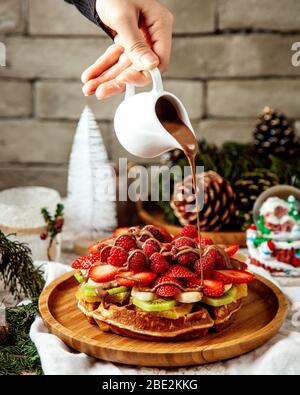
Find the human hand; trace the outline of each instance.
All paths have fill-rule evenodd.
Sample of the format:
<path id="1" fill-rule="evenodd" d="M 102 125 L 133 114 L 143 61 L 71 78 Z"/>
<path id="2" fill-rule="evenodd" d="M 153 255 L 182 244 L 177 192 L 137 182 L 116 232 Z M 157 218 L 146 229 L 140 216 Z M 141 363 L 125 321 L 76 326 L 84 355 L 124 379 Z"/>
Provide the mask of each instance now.
<path id="1" fill-rule="evenodd" d="M 158 66 L 163 73 L 169 65 L 171 50 L 173 17 L 169 10 L 160 4 L 158 0 L 97 0 L 96 6 L 98 14 L 103 23 L 110 28 L 114 36 L 115 44 L 111 45 L 101 57 L 82 74 L 83 92 L 87 97 L 94 93 L 99 100 L 119 94 L 125 90 L 126 83 L 130 83 L 140 87 L 150 83 L 150 74 L 146 71 Z"/>

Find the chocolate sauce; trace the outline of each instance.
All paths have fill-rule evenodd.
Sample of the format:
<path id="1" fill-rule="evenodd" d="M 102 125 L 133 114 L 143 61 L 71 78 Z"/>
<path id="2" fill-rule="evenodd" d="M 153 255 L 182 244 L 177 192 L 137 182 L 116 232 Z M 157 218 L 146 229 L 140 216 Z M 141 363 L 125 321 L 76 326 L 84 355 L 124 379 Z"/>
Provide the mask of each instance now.
<path id="1" fill-rule="evenodd" d="M 178 142 L 186 156 L 190 165 L 193 183 L 193 188 L 195 195 L 197 218 L 197 227 L 199 238 L 199 247 L 201 252 L 200 224 L 200 208 L 198 196 L 196 176 L 196 169 L 195 160 L 196 156 L 199 151 L 199 148 L 197 140 L 190 128 L 185 125 L 179 116 L 176 108 L 167 97 L 162 97 L 157 101 L 155 110 L 158 118 L 164 127 L 175 139 Z M 201 269 L 201 282 L 203 285 L 203 272 Z M 201 253 L 200 258 L 201 260 Z"/>

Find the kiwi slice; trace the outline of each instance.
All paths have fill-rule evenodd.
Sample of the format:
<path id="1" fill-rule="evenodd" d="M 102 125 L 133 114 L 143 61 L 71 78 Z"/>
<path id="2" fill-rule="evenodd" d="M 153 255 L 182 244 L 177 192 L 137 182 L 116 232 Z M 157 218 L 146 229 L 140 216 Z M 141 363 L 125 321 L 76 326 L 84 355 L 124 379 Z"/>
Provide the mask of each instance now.
<path id="1" fill-rule="evenodd" d="M 78 283 L 82 283 L 84 281 L 84 277 L 81 271 L 79 271 L 79 270 L 75 272 L 74 275 L 74 276 L 78 282 Z"/>
<path id="2" fill-rule="evenodd" d="M 109 289 L 107 291 L 109 295 L 115 295 L 121 293 L 123 293 L 129 291 L 129 288 L 125 286 L 119 286 L 121 287 L 117 287 Z"/>
<path id="3" fill-rule="evenodd" d="M 201 302 L 214 307 L 218 307 L 222 306 L 227 305 L 235 301 L 237 296 L 237 290 L 235 286 L 233 286 L 226 294 L 221 297 L 217 298 L 218 297 L 211 297 L 203 296 L 202 300 Z"/>
<path id="4" fill-rule="evenodd" d="M 143 310 L 149 312 L 156 312 L 169 310 L 173 308 L 176 304 L 176 301 L 167 299 L 159 298 L 152 301 L 143 301 L 138 299 L 134 297 L 131 298 L 133 304 Z"/>
<path id="5" fill-rule="evenodd" d="M 96 290 L 94 286 L 87 284 L 85 284 L 80 287 L 80 293 L 81 293 L 83 297 L 96 297 L 98 296 Z"/>
<path id="6" fill-rule="evenodd" d="M 130 292 L 123 292 L 119 293 L 107 296 L 106 301 L 108 303 L 118 304 L 122 305 L 129 300 L 130 296 Z M 124 287 L 122 288 L 127 288 L 125 287 Z"/>

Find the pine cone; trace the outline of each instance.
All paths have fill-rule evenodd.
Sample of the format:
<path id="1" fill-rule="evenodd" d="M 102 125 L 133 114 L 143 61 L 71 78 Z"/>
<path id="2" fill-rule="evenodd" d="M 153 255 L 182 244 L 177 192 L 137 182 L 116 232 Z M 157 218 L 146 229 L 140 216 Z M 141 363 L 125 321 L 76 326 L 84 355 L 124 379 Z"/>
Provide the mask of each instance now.
<path id="1" fill-rule="evenodd" d="M 259 115 L 254 133 L 254 144 L 258 152 L 258 153 L 269 154 L 286 157 L 295 155 L 299 150 L 300 146 L 298 137 L 297 137 L 293 126 L 284 114 L 280 114 L 269 107 L 265 107 L 260 115 Z"/>
<path id="2" fill-rule="evenodd" d="M 234 188 L 236 195 L 237 199 L 236 203 L 237 207 L 236 214 L 239 224 L 242 229 L 246 229 L 253 221 L 252 215 L 253 213 L 253 207 L 255 202 L 261 193 L 273 186 L 279 184 L 279 179 L 277 175 L 265 169 L 256 169 L 252 172 L 246 172 L 242 174 L 240 179 L 234 184 Z"/>
<path id="3" fill-rule="evenodd" d="M 200 212 L 200 226 L 202 231 L 218 231 L 223 227 L 229 223 L 235 211 L 235 195 L 229 182 L 225 180 L 218 174 L 212 171 L 208 171 L 201 174 L 197 175 L 197 183 L 200 203 L 203 207 Z M 197 219 L 196 201 L 192 183 L 192 176 L 188 176 L 181 182 L 175 184 L 174 191 L 170 204 L 176 216 L 179 220 L 180 224 L 184 226 L 188 224 L 197 225 Z M 193 210 L 190 211 L 189 205 L 193 206 Z M 202 196 L 202 192 L 204 187 L 204 196 Z"/>

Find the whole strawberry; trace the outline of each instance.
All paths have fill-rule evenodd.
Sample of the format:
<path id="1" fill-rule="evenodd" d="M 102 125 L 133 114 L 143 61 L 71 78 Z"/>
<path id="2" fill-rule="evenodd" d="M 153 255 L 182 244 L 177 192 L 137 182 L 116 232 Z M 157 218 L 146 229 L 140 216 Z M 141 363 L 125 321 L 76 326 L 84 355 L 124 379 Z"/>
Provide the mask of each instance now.
<path id="1" fill-rule="evenodd" d="M 188 247 L 193 248 L 197 247 L 196 246 L 195 242 L 190 238 L 188 237 L 178 237 L 174 242 L 175 247 L 179 249 L 188 248 Z"/>
<path id="2" fill-rule="evenodd" d="M 107 260 L 107 263 L 114 266 L 122 266 L 127 260 L 128 256 L 128 252 L 124 249 L 122 247 L 114 246 L 111 249 L 109 256 Z"/>
<path id="3" fill-rule="evenodd" d="M 134 250 L 130 255 L 128 260 L 129 270 L 135 272 L 141 272 L 145 269 L 147 262 L 147 258 L 143 252 L 139 250 Z"/>
<path id="4" fill-rule="evenodd" d="M 217 255 L 217 251 L 215 250 L 209 250 L 207 254 L 199 258 L 194 264 L 194 268 L 195 272 L 199 274 L 203 273 L 203 278 L 205 279 L 209 279 L 213 277 L 214 270 L 215 266 L 215 262 Z"/>
<path id="5" fill-rule="evenodd" d="M 156 227 L 152 225 L 146 225 L 143 229 L 147 231 L 156 239 L 160 242 L 164 242 L 164 236 L 162 232 Z"/>
<path id="6" fill-rule="evenodd" d="M 107 246 L 103 248 L 100 253 L 100 261 L 103 263 L 107 263 L 108 258 L 110 254 L 112 248 L 111 246 Z"/>
<path id="7" fill-rule="evenodd" d="M 179 264 L 186 266 L 187 265 L 193 265 L 195 261 L 199 258 L 199 255 L 193 252 L 186 252 L 186 253 L 179 255 L 177 260 Z"/>
<path id="8" fill-rule="evenodd" d="M 188 237 L 193 239 L 198 237 L 198 232 L 195 226 L 189 225 L 183 228 L 180 233 L 180 236 L 183 236 Z"/>
<path id="9" fill-rule="evenodd" d="M 135 237 L 130 235 L 120 235 L 115 241 L 114 245 L 120 247 L 129 252 L 131 250 L 136 248 L 137 246 Z"/>
<path id="10" fill-rule="evenodd" d="M 158 273 L 162 273 L 166 272 L 169 268 L 169 264 L 168 262 L 160 253 L 156 252 L 157 253 L 152 254 L 150 258 L 150 267 L 153 272 Z"/>
<path id="11" fill-rule="evenodd" d="M 145 241 L 142 247 L 143 252 L 149 257 L 156 252 L 158 252 L 160 251 L 160 247 L 159 243 L 155 240 L 151 239 L 149 239 Z"/>

